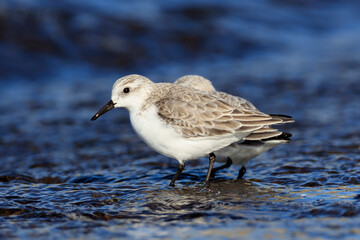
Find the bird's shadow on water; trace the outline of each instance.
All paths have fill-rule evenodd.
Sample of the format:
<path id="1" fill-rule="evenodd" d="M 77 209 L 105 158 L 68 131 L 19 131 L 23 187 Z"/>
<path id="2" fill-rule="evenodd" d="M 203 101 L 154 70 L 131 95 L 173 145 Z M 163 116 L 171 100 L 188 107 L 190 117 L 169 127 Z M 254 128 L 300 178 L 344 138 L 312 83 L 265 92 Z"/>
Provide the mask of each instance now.
<path id="1" fill-rule="evenodd" d="M 279 202 L 280 197 L 283 193 L 264 186 L 241 179 L 232 180 L 231 178 L 224 180 L 215 180 L 208 183 L 189 181 L 181 181 L 175 187 L 165 186 L 157 189 L 153 188 L 141 191 L 141 200 L 143 203 L 139 214 L 148 219 L 156 220 L 171 221 L 185 220 L 192 221 L 196 219 L 211 217 L 221 221 L 228 219 L 278 219 L 280 215 L 273 215 L 274 202 Z M 284 212 L 287 217 L 290 213 Z"/>
<path id="2" fill-rule="evenodd" d="M 152 191 L 152 194 L 157 194 L 157 196 L 166 196 L 167 194 L 174 197 L 178 196 L 181 197 L 185 197 L 197 199 L 202 198 L 206 198 L 209 200 L 229 198 L 237 199 L 242 201 L 253 200 L 258 200 L 262 197 L 266 199 L 277 196 L 278 192 L 267 187 L 262 186 L 258 183 L 249 181 L 245 179 L 219 179 L 210 181 L 206 183 L 197 179 L 195 181 L 191 178 L 196 178 L 189 173 L 190 177 L 183 181 L 179 181 L 175 187 L 168 186 L 163 188 L 156 191 Z"/>

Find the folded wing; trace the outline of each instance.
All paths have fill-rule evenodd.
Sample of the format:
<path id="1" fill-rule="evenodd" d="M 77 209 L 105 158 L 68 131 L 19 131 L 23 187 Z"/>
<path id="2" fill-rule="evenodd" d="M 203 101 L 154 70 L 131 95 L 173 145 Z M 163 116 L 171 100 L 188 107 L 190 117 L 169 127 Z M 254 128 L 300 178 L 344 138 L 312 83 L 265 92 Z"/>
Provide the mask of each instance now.
<path id="1" fill-rule="evenodd" d="M 178 127 L 183 136 L 190 138 L 203 137 L 208 137 L 222 135 L 240 135 L 244 137 L 259 129 L 272 124 L 281 123 L 283 120 L 279 118 L 274 118 L 267 114 L 262 113 L 259 111 L 254 111 L 248 108 L 235 107 L 219 98 L 203 92 L 197 91 L 191 92 L 180 87 L 175 87 L 167 93 L 165 97 L 154 104 L 157 106 L 159 116 L 168 123 Z"/>

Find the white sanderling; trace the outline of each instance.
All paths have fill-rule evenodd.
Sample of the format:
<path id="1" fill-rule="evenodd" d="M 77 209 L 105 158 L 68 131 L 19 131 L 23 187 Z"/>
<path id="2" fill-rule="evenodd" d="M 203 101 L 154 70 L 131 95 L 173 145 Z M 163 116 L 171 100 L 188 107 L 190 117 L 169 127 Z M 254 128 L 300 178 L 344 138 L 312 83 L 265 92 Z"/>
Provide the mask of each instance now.
<path id="1" fill-rule="evenodd" d="M 195 159 L 209 154 L 209 166 L 206 181 L 210 180 L 210 175 L 215 158 L 213 152 L 231 144 L 240 141 L 253 132 L 266 126 L 283 122 L 283 120 L 260 112 L 235 107 L 227 103 L 220 98 L 206 92 L 170 83 L 154 83 L 144 76 L 133 74 L 118 79 L 113 86 L 111 100 L 90 119 L 95 120 L 101 115 L 114 108 L 123 107 L 129 111 L 131 124 L 140 138 L 146 142 L 152 148 L 163 155 L 179 160 L 179 167 L 170 184 L 172 187 L 185 166 L 185 161 Z"/>
<path id="2" fill-rule="evenodd" d="M 237 177 L 241 179 L 246 172 L 246 165 L 251 159 L 276 146 L 290 142 L 291 134 L 281 132 L 268 126 L 265 126 L 253 132 L 240 141 L 214 152 L 216 157 L 216 161 L 221 162 L 225 162 L 225 164 L 212 170 L 211 175 L 214 178 L 216 171 L 232 166 L 232 163 L 242 166 Z M 255 112 L 259 111 L 254 105 L 245 99 L 222 92 L 217 92 L 213 86 L 210 80 L 198 75 L 186 75 L 175 80 L 175 84 L 183 86 L 189 87 L 208 92 L 219 97 L 234 107 L 242 109 L 248 109 Z M 269 114 L 274 118 L 279 118 L 283 120 L 283 123 L 295 122 L 291 117 L 283 115 L 275 115 Z"/>

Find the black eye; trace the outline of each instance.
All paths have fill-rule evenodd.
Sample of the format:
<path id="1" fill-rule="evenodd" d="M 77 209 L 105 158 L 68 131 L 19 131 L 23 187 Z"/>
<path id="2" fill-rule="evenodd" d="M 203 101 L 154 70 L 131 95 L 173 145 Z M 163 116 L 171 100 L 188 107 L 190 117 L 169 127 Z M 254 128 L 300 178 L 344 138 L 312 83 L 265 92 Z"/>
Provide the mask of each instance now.
<path id="1" fill-rule="evenodd" d="M 125 93 L 129 93 L 130 91 L 131 90 L 127 87 L 123 89 L 124 94 Z"/>

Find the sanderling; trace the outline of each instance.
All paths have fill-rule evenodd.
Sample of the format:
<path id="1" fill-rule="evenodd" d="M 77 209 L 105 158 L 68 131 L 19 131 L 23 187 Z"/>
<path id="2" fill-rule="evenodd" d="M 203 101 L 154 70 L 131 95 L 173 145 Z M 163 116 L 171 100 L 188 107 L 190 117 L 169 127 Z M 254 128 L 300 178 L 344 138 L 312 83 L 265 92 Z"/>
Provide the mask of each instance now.
<path id="1" fill-rule="evenodd" d="M 290 141 L 291 134 L 287 133 L 281 132 L 268 126 L 265 126 L 253 132 L 240 141 L 232 144 L 217 151 L 215 151 L 216 161 L 221 162 L 227 162 L 223 165 L 213 169 L 210 176 L 215 177 L 216 171 L 229 167 L 234 163 L 242 166 L 237 177 L 241 179 L 246 172 L 246 164 L 253 158 L 270 149 L 282 144 L 291 142 Z M 224 101 L 237 108 L 243 109 L 247 109 L 254 112 L 259 112 L 259 110 L 251 103 L 245 99 L 222 92 L 217 92 L 213 86 L 210 80 L 198 75 L 186 75 L 176 80 L 174 84 L 189 87 L 208 92 L 224 100 Z M 283 123 L 295 122 L 291 117 L 283 115 L 277 115 L 269 114 L 274 118 L 278 118 L 283 120 Z"/>
<path id="2" fill-rule="evenodd" d="M 131 124 L 140 138 L 156 151 L 164 155 L 179 160 L 179 167 L 170 184 L 174 186 L 176 180 L 185 167 L 185 161 L 195 159 L 209 154 L 209 168 L 205 181 L 209 181 L 212 168 L 215 158 L 213 152 L 240 140 L 257 130 L 269 125 L 281 123 L 282 120 L 263 113 L 237 108 L 217 97 L 207 92 L 170 83 L 154 83 L 144 76 L 133 74 L 118 79 L 114 84 L 112 90 L 111 100 L 90 119 L 95 120 L 101 115 L 114 108 L 123 107 L 129 111 Z"/>

